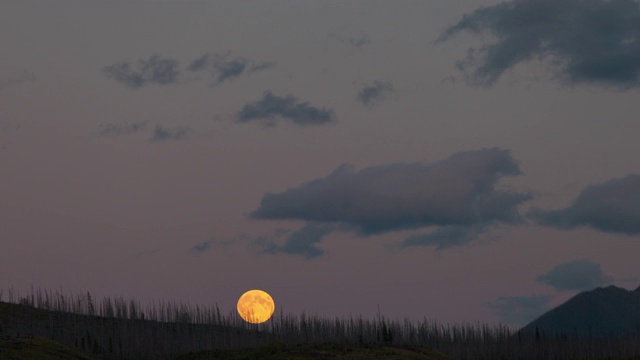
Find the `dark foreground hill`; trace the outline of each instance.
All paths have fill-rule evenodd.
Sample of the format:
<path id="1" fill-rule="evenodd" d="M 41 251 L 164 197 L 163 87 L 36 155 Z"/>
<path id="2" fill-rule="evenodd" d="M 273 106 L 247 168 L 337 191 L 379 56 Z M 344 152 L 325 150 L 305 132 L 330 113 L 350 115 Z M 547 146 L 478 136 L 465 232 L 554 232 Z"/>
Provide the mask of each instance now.
<path id="1" fill-rule="evenodd" d="M 0 302 L 0 337 L 7 339 L 44 338 L 75 348 L 84 353 L 111 359 L 153 359 L 164 356 L 192 351 L 202 351 L 216 348 L 225 349 L 254 347 L 268 344 L 277 339 L 269 334 L 249 328 L 237 328 L 232 326 L 208 324 L 199 324 L 186 321 L 160 321 L 144 319 L 138 316 L 127 318 L 123 317 L 90 315 L 36 308 L 27 304 L 17 304 Z"/>
<path id="2" fill-rule="evenodd" d="M 25 337 L 17 337 L 3 336 L 0 340 L 0 359 L 5 360 L 98 360 L 72 347 L 61 344 L 57 342 L 39 337 L 23 336 Z"/>
<path id="3" fill-rule="evenodd" d="M 587 337 L 601 337 L 633 336 L 640 334 L 640 287 L 634 291 L 631 291 L 614 286 L 610 286 L 580 293 L 559 306 L 549 311 L 520 330 L 524 333 L 564 334 L 572 336 Z"/>
<path id="4" fill-rule="evenodd" d="M 324 330 L 318 331 L 319 325 L 311 326 L 312 320 L 302 320 L 309 323 L 309 334 L 302 336 L 300 329 L 308 326 L 290 320 L 280 320 L 288 330 L 275 334 L 256 328 L 238 326 L 222 318 L 222 323 L 227 322 L 231 325 L 200 324 L 178 321 L 165 322 L 139 318 L 109 317 L 35 308 L 27 304 L 0 303 L 0 360 L 27 359 L 41 360 L 58 359 L 90 360 L 103 359 L 146 359 L 179 360 L 224 359 L 394 359 L 449 360 L 454 359 L 423 346 L 393 344 L 390 338 L 391 332 L 387 329 L 378 342 L 369 340 L 377 337 L 364 334 L 366 325 L 363 321 L 363 333 L 353 341 L 336 332 L 340 325 L 328 326 L 329 322 L 324 323 Z M 322 332 L 329 338 L 339 336 L 343 339 L 333 342 L 314 342 Z"/>
<path id="5" fill-rule="evenodd" d="M 413 349 L 393 347 L 379 347 L 375 346 L 363 347 L 354 347 L 331 344 L 303 344 L 288 346 L 279 343 L 250 349 L 220 350 L 213 350 L 194 353 L 181 354 L 161 358 L 167 360 L 198 360 L 221 359 L 230 360 L 253 359 L 269 359 L 273 360 L 284 359 L 290 360 L 301 359 L 371 359 L 390 360 L 394 359 L 415 360 L 454 360 L 449 357 L 428 349 Z M 99 360 L 99 358 L 91 356 L 76 349 L 51 340 L 40 337 L 12 337 L 6 336 L 0 339 L 0 359 L 5 360 Z"/>
<path id="6" fill-rule="evenodd" d="M 293 360 L 316 359 L 345 359 L 364 360 L 371 359 L 390 360 L 394 359 L 413 360 L 454 360 L 452 358 L 427 348 L 408 348 L 385 346 L 352 346 L 337 344 L 299 344 L 295 345 L 274 344 L 250 349 L 228 350 L 217 350 L 176 356 L 175 360 L 195 360 L 218 359 L 238 360 L 245 359 L 264 359 L 277 360 L 282 359 Z"/>
<path id="7" fill-rule="evenodd" d="M 8 303 L 2 302 L 3 293 L 0 289 L 0 359 L 91 359 L 101 360 L 138 359 L 178 360 L 231 359 L 376 359 L 468 360 L 541 359 L 570 360 L 579 359 L 640 360 L 640 335 L 618 335 L 599 338 L 561 334 L 516 333 L 502 325 L 469 324 L 445 325 L 427 320 L 389 320 L 380 315 L 372 319 L 357 317 L 327 318 L 303 313 L 299 315 L 285 314 L 281 311 L 265 324 L 247 324 L 233 311 L 224 316 L 216 306 L 205 308 L 172 302 L 157 302 L 143 308 L 136 301 L 108 298 L 95 302 L 90 294 L 77 296 L 37 290 L 24 297 L 8 292 Z"/>

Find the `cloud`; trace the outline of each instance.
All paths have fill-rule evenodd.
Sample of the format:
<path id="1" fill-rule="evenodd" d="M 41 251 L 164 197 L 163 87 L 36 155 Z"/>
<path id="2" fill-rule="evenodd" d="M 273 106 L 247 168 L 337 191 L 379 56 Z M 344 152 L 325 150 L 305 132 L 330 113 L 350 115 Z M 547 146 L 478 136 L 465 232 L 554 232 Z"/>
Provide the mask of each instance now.
<path id="1" fill-rule="evenodd" d="M 164 58 L 154 53 L 149 59 L 140 59 L 134 62 L 126 61 L 103 67 L 103 72 L 107 77 L 115 80 L 132 89 L 136 89 L 150 84 L 161 85 L 169 85 L 179 83 L 181 72 L 179 61 L 172 58 Z M 186 69 L 191 72 L 207 71 L 212 74 L 218 84 L 237 77 L 243 74 L 265 70 L 275 66 L 275 62 L 264 61 L 260 62 L 251 61 L 241 57 L 230 58 L 230 53 L 224 54 L 206 53 L 192 61 Z"/>
<path id="2" fill-rule="evenodd" d="M 366 35 L 362 35 L 358 37 L 342 37 L 341 40 L 343 43 L 352 47 L 360 49 L 361 48 L 367 45 L 371 45 L 371 39 Z"/>
<path id="3" fill-rule="evenodd" d="M 109 123 L 101 125 L 100 129 L 97 133 L 98 136 L 110 136 L 127 135 L 136 133 L 141 131 L 145 129 L 148 123 L 144 122 L 136 122 L 124 124 L 117 124 Z"/>
<path id="4" fill-rule="evenodd" d="M 129 135 L 142 132 L 148 128 L 148 124 L 145 120 L 140 122 L 136 122 L 121 124 L 108 123 L 101 125 L 100 129 L 96 132 L 94 134 L 101 137 L 114 136 L 120 136 Z M 151 132 L 151 136 L 148 140 L 155 142 L 161 142 L 175 140 L 181 140 L 187 137 L 192 130 L 192 128 L 188 126 L 182 126 L 166 127 L 158 123 Z"/>
<path id="5" fill-rule="evenodd" d="M 270 61 L 263 61 L 259 62 L 252 62 L 249 72 L 255 72 L 264 70 L 269 69 L 275 66 L 276 66 L 276 62 Z"/>
<path id="6" fill-rule="evenodd" d="M 180 140 L 185 138 L 191 132 L 191 128 L 187 126 L 178 126 L 170 128 L 163 127 L 162 125 L 156 125 L 152 136 L 151 141 L 158 142 L 173 140 Z"/>
<path id="7" fill-rule="evenodd" d="M 325 224 L 308 223 L 302 228 L 292 232 L 279 233 L 276 237 L 282 237 L 282 235 L 288 235 L 281 246 L 276 241 L 270 240 L 264 237 L 259 238 L 254 244 L 258 249 L 260 253 L 276 254 L 280 253 L 296 255 L 301 255 L 308 259 L 312 259 L 324 254 L 324 250 L 316 245 L 328 234 L 335 228 Z"/>
<path id="8" fill-rule="evenodd" d="M 513 0 L 492 6 L 482 7 L 465 16 L 458 22 L 444 31 L 437 41 L 445 41 L 455 34 L 466 31 L 477 34 L 490 34 L 496 41 L 476 49 L 469 49 L 467 57 L 456 64 L 460 69 L 470 73 L 470 80 L 476 84 L 491 85 L 506 71 L 520 63 L 535 59 L 549 58 L 558 78 L 569 84 L 591 83 L 626 88 L 640 86 L 640 6 L 637 0 Z"/>
<path id="9" fill-rule="evenodd" d="M 214 244 L 214 240 L 210 240 L 195 245 L 195 246 L 191 248 L 190 252 L 195 253 L 202 253 L 211 249 Z"/>
<path id="10" fill-rule="evenodd" d="M 140 59 L 135 62 L 122 62 L 103 67 L 103 73 L 108 77 L 132 89 L 137 89 L 144 86 L 152 84 L 159 85 L 171 85 L 179 82 L 179 62 L 171 58 L 164 58 L 159 55 L 155 54 L 148 59 Z"/>
<path id="11" fill-rule="evenodd" d="M 395 90 L 391 81 L 374 81 L 373 83 L 366 85 L 358 92 L 357 97 L 360 102 L 366 106 L 373 105 L 381 102 L 386 99 L 388 95 L 392 93 Z"/>
<path id="12" fill-rule="evenodd" d="M 442 250 L 453 247 L 464 245 L 477 239 L 482 234 L 487 231 L 490 224 L 484 223 L 481 223 L 469 226 L 462 226 L 454 225 L 441 227 L 428 234 L 413 235 L 406 238 L 401 245 L 404 247 L 417 246 L 435 246 L 435 250 Z"/>
<path id="13" fill-rule="evenodd" d="M 237 122 L 243 123 L 255 121 L 261 121 L 268 126 L 275 126 L 276 119 L 285 119 L 289 120 L 295 124 L 303 126 L 308 125 L 319 125 L 328 123 L 333 121 L 335 117 L 334 111 L 326 108 L 319 108 L 312 105 L 307 102 L 302 102 L 292 96 L 281 97 L 273 94 L 267 90 L 264 94 L 262 99 L 245 105 L 237 114 Z"/>
<path id="14" fill-rule="evenodd" d="M 603 183 L 589 186 L 583 190 L 575 201 L 567 208 L 556 210 L 547 210 L 533 209 L 527 215 L 539 224 L 564 229 L 569 229 L 583 226 L 592 228 L 604 232 L 634 235 L 640 235 L 640 175 L 632 174 L 623 178 L 613 179 Z"/>
<path id="15" fill-rule="evenodd" d="M 206 53 L 191 62 L 187 69 L 192 72 L 205 71 L 210 71 L 218 84 L 228 80 L 235 78 L 245 73 L 250 73 L 267 69 L 275 66 L 275 62 L 254 62 L 241 57 L 230 58 L 230 53 L 224 54 Z"/>
<path id="16" fill-rule="evenodd" d="M 372 42 L 369 36 L 362 34 L 356 36 L 352 36 L 341 34 L 332 33 L 327 36 L 328 39 L 336 39 L 343 44 L 353 48 L 360 49 L 365 46 L 370 45 Z"/>
<path id="17" fill-rule="evenodd" d="M 24 83 L 31 82 L 36 80 L 36 76 L 34 72 L 26 70 L 22 70 L 15 76 L 11 76 L 0 80 L 0 90 L 8 89 L 22 84 Z"/>
<path id="18" fill-rule="evenodd" d="M 488 304 L 488 306 L 493 313 L 499 316 L 500 320 L 506 324 L 515 325 L 524 325 L 534 320 L 545 312 L 550 309 L 549 302 L 551 298 L 548 296 L 509 296 L 505 297 L 501 297 Z"/>
<path id="19" fill-rule="evenodd" d="M 557 265 L 548 272 L 535 279 L 560 291 L 569 290 L 578 290 L 576 291 L 590 290 L 605 285 L 609 284 L 615 279 L 603 273 L 600 265 L 589 260 L 585 259 L 581 259 Z"/>
<path id="20" fill-rule="evenodd" d="M 423 245 L 436 245 L 442 248 L 471 241 L 484 227 L 499 223 L 514 224 L 522 221 L 517 209 L 520 203 L 530 198 L 530 194 L 497 189 L 497 182 L 504 177 L 522 174 L 508 150 L 493 148 L 458 153 L 432 164 L 416 163 L 397 163 L 371 167 L 356 171 L 349 165 L 342 165 L 328 175 L 280 193 L 268 193 L 264 195 L 259 206 L 251 215 L 254 219 L 285 220 L 300 220 L 328 224 L 341 224 L 352 228 L 364 235 L 426 227 L 443 227 L 422 239 L 408 238 L 402 246 Z"/>

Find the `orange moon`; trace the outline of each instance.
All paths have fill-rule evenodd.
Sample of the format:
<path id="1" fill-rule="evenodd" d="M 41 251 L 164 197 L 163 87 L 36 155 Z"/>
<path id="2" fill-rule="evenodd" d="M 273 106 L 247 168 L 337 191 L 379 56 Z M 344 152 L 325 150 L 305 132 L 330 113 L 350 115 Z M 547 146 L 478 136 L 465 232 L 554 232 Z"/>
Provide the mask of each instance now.
<path id="1" fill-rule="evenodd" d="M 242 319 L 250 323 L 258 324 L 267 321 L 273 314 L 275 310 L 275 302 L 269 294 L 261 290 L 251 290 L 244 293 L 239 299 L 237 305 L 237 310 Z"/>

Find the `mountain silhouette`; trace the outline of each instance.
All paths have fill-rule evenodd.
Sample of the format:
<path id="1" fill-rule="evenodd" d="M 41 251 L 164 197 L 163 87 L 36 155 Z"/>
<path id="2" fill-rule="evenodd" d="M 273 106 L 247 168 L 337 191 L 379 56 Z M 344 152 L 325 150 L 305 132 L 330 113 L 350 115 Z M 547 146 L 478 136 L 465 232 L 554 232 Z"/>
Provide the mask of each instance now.
<path id="1" fill-rule="evenodd" d="M 607 286 L 584 292 L 578 294 L 559 306 L 547 312 L 521 329 L 522 333 L 530 333 L 563 334 L 575 336 L 591 336 L 595 337 L 616 336 L 623 336 L 640 334 L 640 287 L 633 291 L 628 290 L 614 286 Z"/>

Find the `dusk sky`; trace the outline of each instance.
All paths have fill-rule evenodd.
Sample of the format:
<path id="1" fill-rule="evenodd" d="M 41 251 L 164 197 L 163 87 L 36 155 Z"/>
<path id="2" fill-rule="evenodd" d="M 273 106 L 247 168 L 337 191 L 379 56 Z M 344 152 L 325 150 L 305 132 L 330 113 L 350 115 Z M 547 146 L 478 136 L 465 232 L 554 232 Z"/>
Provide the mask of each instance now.
<path id="1" fill-rule="evenodd" d="M 105 296 L 123 296 L 141 301 L 175 300 L 232 311 L 241 293 L 254 287 L 272 294 L 278 311 L 336 316 L 383 314 L 389 318 L 522 325 L 583 290 L 611 284 L 633 290 L 640 285 L 640 2 L 633 0 L 371 1 L 1 0 L 0 13 L 0 288 L 26 292 L 31 286 Z"/>

